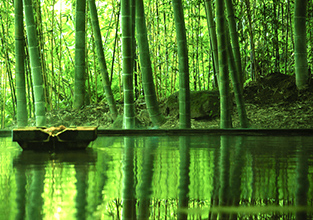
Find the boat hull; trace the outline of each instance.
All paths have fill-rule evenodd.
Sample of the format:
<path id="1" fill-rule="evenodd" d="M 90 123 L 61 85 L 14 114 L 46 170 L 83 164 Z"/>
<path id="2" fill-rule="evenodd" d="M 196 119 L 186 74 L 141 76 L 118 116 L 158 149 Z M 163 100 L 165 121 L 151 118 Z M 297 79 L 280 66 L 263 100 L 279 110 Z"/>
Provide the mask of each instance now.
<path id="1" fill-rule="evenodd" d="M 97 136 L 97 127 L 85 127 L 67 128 L 55 134 L 45 131 L 46 129 L 34 127 L 29 127 L 27 128 L 22 128 L 14 129 L 12 132 L 13 141 L 15 141 L 20 145 L 23 150 L 76 150 L 85 149 L 89 145 L 91 141 L 95 140 Z"/>

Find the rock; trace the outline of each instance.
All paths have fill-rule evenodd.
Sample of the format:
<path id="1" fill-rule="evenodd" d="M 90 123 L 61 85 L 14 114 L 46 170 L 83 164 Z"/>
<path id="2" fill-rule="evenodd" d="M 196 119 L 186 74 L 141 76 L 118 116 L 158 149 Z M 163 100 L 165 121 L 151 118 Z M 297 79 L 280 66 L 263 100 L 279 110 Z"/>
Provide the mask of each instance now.
<path id="1" fill-rule="evenodd" d="M 212 119 L 218 116 L 219 116 L 219 111 L 220 107 L 219 100 L 219 92 L 217 91 L 191 91 L 190 94 L 191 117 L 193 119 Z M 179 92 L 176 92 L 169 96 L 163 109 L 163 114 L 169 116 L 178 116 L 179 114 L 179 107 L 178 98 Z"/>
<path id="2" fill-rule="evenodd" d="M 113 129 L 123 129 L 123 116 L 118 116 L 113 123 L 111 127 Z M 135 128 L 141 128 L 143 127 L 141 122 L 137 119 L 139 118 L 135 118 Z"/>

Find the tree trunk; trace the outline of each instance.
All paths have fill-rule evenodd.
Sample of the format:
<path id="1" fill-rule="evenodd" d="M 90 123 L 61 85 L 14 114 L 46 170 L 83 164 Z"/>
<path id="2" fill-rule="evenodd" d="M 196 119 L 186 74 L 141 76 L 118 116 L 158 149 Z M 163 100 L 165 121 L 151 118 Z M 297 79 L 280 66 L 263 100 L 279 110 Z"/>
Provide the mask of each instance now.
<path id="1" fill-rule="evenodd" d="M 185 24 L 184 19 L 183 8 L 181 0 L 173 0 L 172 5 L 173 3 L 174 16 L 176 31 L 176 36 L 178 47 L 179 69 L 179 128 L 191 128 L 190 111 L 190 92 L 189 77 L 188 54 Z"/>
<path id="2" fill-rule="evenodd" d="M 97 49 L 97 54 L 99 62 L 101 75 L 102 75 L 102 82 L 107 100 L 109 105 L 110 111 L 114 120 L 115 120 L 118 114 L 115 101 L 114 98 L 111 88 L 108 71 L 107 69 L 106 62 L 103 49 L 102 42 L 101 34 L 99 24 L 98 15 L 95 3 L 95 0 L 89 0 L 89 5 L 91 17 L 91 21 L 94 33 L 96 47 Z"/>
<path id="3" fill-rule="evenodd" d="M 205 6 L 207 18 L 207 21 L 209 30 L 211 45 L 212 52 L 213 54 L 213 58 L 214 76 L 214 83 L 218 89 L 218 81 L 217 79 L 219 78 L 218 55 L 217 43 L 216 28 L 215 23 L 213 19 L 213 13 L 212 4 L 211 0 L 206 0 L 205 2 Z"/>
<path id="4" fill-rule="evenodd" d="M 35 110 L 36 122 L 36 126 L 46 126 L 45 107 L 45 102 L 43 82 L 43 78 L 41 70 L 41 64 L 39 56 L 38 44 L 37 37 L 36 27 L 35 25 L 32 4 L 31 0 L 23 0 L 24 5 L 25 15 L 27 35 L 28 43 L 28 47 L 30 59 L 32 76 L 34 96 L 35 98 Z"/>
<path id="5" fill-rule="evenodd" d="M 136 0 L 136 36 L 137 36 L 140 58 L 140 63 L 142 75 L 143 86 L 147 108 L 152 122 L 154 126 L 158 126 L 164 124 L 165 120 L 163 116 L 160 112 L 155 90 L 151 65 L 149 46 L 147 36 L 147 32 L 145 20 L 143 0 Z"/>
<path id="6" fill-rule="evenodd" d="M 230 34 L 231 43 L 233 56 L 234 56 L 234 60 L 235 62 L 237 75 L 239 76 L 239 82 L 241 85 L 242 88 L 244 81 L 242 70 L 241 59 L 239 43 L 238 38 L 238 34 L 237 30 L 236 25 L 232 0 L 226 0 L 226 5 L 228 17 L 229 30 Z"/>
<path id="7" fill-rule="evenodd" d="M 229 22 L 233 19 L 228 18 L 229 25 L 229 29 L 231 30 L 226 29 L 227 50 L 228 58 L 229 70 L 231 77 L 231 81 L 232 81 L 235 98 L 238 113 L 240 121 L 241 127 L 245 128 L 249 127 L 249 122 L 246 114 L 245 105 L 243 97 L 243 85 L 241 79 L 242 81 L 242 72 L 239 68 L 239 65 L 241 69 L 240 53 L 239 49 L 237 32 L 235 27 L 230 26 L 235 25 L 234 21 Z M 232 4 L 231 2 L 227 3 L 231 5 L 228 10 L 228 14 L 233 16 L 233 9 Z M 237 62 L 239 61 L 235 59 L 236 55 L 236 52 L 239 57 L 240 66 Z M 229 36 L 232 37 L 233 46 L 233 48 L 231 44 Z M 237 38 L 237 43 L 233 42 L 234 40 L 235 42 Z M 236 44 L 238 45 L 236 46 L 234 47 Z M 237 50 L 236 48 L 238 46 Z"/>
<path id="8" fill-rule="evenodd" d="M 218 38 L 217 39 L 218 45 L 219 51 L 218 49 L 219 72 L 219 81 L 220 103 L 220 128 L 232 128 L 231 115 L 230 106 L 231 102 L 230 98 L 229 79 L 228 67 L 227 50 L 226 29 L 224 9 L 224 0 L 216 0 L 216 12 L 217 30 L 217 34 Z"/>
<path id="9" fill-rule="evenodd" d="M 246 5 L 247 9 L 248 22 L 249 26 L 250 42 L 250 46 L 251 50 L 250 55 L 250 61 L 251 63 L 250 68 L 251 74 L 251 78 L 254 79 L 258 78 L 258 73 L 257 75 L 256 70 L 255 65 L 256 67 L 255 59 L 255 55 L 254 36 L 252 24 L 252 18 L 250 8 L 250 0 L 245 0 Z"/>
<path id="10" fill-rule="evenodd" d="M 122 72 L 123 87 L 124 97 L 124 114 L 123 127 L 126 129 L 133 129 L 135 126 L 135 114 L 134 105 L 133 82 L 133 71 L 132 36 L 133 36 L 132 31 L 131 7 L 131 0 L 121 0 L 121 13 L 122 43 L 122 60 L 123 58 L 122 67 L 123 65 Z"/>
<path id="11" fill-rule="evenodd" d="M 16 84 L 17 106 L 17 121 L 18 127 L 23 127 L 27 126 L 27 120 L 28 118 L 27 113 L 26 90 L 25 85 L 25 81 L 24 58 L 24 38 L 23 11 L 23 5 L 22 0 L 16 0 L 15 2 L 14 0 L 15 13 L 14 18 L 15 16 L 15 54 L 16 62 L 15 66 L 16 76 Z"/>
<path id="12" fill-rule="evenodd" d="M 301 90 L 306 89 L 308 85 L 308 68 L 307 57 L 306 30 L 306 12 L 307 0 L 296 0 L 295 2 L 294 21 L 294 30 L 295 52 L 295 64 L 296 84 L 298 89 Z"/>
<path id="13" fill-rule="evenodd" d="M 74 97 L 74 101 L 73 108 L 76 109 L 83 107 L 85 98 L 85 16 L 86 4 L 86 0 L 76 0 L 76 4 L 75 37 L 75 80 Z"/>

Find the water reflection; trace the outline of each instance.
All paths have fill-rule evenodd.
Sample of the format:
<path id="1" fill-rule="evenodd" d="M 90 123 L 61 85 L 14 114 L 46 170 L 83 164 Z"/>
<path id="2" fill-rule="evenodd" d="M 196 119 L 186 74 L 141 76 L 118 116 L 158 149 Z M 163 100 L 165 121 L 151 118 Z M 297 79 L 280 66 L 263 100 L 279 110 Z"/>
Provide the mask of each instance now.
<path id="1" fill-rule="evenodd" d="M 131 220 L 132 219 L 136 219 L 136 209 L 135 190 L 135 186 L 134 159 L 134 138 L 132 137 L 125 137 L 124 139 L 124 143 L 123 166 L 122 168 L 123 172 L 123 177 L 122 200 L 123 204 L 122 215 L 122 219 L 127 219 Z"/>
<path id="2" fill-rule="evenodd" d="M 305 146 L 304 147 L 301 138 L 299 141 L 299 145 L 297 155 L 297 166 L 296 171 L 297 179 L 296 198 L 296 202 L 295 202 L 297 206 L 304 206 L 304 207 L 308 205 L 308 194 L 310 183 L 309 184 L 308 173 L 309 175 L 308 170 L 309 169 L 308 162 L 308 154 L 306 153 Z M 296 212 L 296 220 L 305 219 L 307 219 L 307 213 L 304 211 L 300 212 Z"/>
<path id="3" fill-rule="evenodd" d="M 139 219 L 305 219 L 312 219 L 313 183 L 313 137 L 261 137 L 207 136 L 159 137 L 100 137 L 94 142 L 93 150 L 56 153 L 33 152 L 29 151 L 20 152 L 9 140 L 0 139 L 0 157 L 1 161 L 0 178 L 0 220 L 3 215 L 8 219 Z"/>
<path id="4" fill-rule="evenodd" d="M 181 209 L 188 208 L 189 200 L 189 191 L 190 179 L 189 175 L 190 169 L 190 152 L 189 154 L 190 146 L 190 137 L 188 136 L 182 136 L 184 137 L 179 137 L 179 161 L 180 159 L 179 168 L 179 175 L 178 196 L 178 208 Z M 178 212 L 177 219 L 182 220 L 187 219 L 187 214 L 183 212 Z"/>
<path id="5" fill-rule="evenodd" d="M 150 213 L 150 207 L 151 201 L 150 201 L 152 193 L 152 184 L 154 167 L 154 163 L 155 151 L 158 147 L 158 137 L 157 137 L 146 140 L 145 141 L 144 148 L 142 151 L 142 169 L 141 178 L 140 176 L 141 181 L 137 184 L 139 185 L 138 190 L 138 198 L 139 202 L 138 213 L 138 219 L 141 220 L 149 219 Z"/>
<path id="6" fill-rule="evenodd" d="M 74 167 L 75 178 L 71 180 L 75 182 L 76 189 L 75 206 L 76 211 L 74 215 L 75 219 L 86 219 L 87 211 L 87 196 L 86 192 L 88 187 L 87 178 L 89 167 L 95 164 L 96 158 L 95 152 L 91 150 L 87 150 L 85 151 L 70 151 L 53 153 L 45 152 L 23 151 L 13 160 L 13 166 L 16 171 L 15 177 L 16 183 L 16 201 L 17 211 L 15 219 L 41 219 L 45 217 L 48 219 L 50 214 L 48 210 L 43 210 L 44 204 L 52 201 L 43 201 L 46 199 L 53 200 L 56 188 L 61 186 L 64 179 L 58 175 L 55 175 L 55 171 L 59 169 L 63 172 L 70 167 Z M 47 198 L 43 195 L 45 186 L 47 185 L 46 190 L 50 192 L 50 198 Z M 47 178 L 49 179 L 49 184 L 45 183 Z M 47 170 L 50 170 L 51 174 L 47 174 Z M 55 216 L 57 220 L 58 218 L 57 212 Z"/>

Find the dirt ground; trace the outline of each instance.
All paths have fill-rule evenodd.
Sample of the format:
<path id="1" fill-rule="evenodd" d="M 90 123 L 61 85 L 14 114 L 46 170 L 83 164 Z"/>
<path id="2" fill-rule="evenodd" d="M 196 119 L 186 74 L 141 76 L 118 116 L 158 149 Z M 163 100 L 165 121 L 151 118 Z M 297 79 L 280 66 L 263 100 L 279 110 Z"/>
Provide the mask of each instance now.
<path id="1" fill-rule="evenodd" d="M 246 110 L 252 128 L 313 128 L 313 85 L 311 83 L 308 89 L 300 93 L 296 88 L 295 83 L 294 76 L 290 76 L 282 74 L 275 73 L 251 82 L 246 85 L 244 89 L 244 95 Z M 77 126 L 81 125 L 88 126 L 99 126 L 99 128 L 112 128 L 113 121 L 108 107 L 104 102 L 97 105 L 91 105 L 79 110 L 68 110 L 64 109 L 56 111 L 47 112 L 47 118 L 48 126 L 56 126 L 60 125 L 71 126 Z M 141 128 L 152 127 L 144 100 L 136 100 L 136 117 L 141 124 Z M 197 120 L 191 119 L 192 128 L 196 129 L 209 128 L 219 128 L 219 117 Z M 178 128 L 178 116 L 166 116 L 166 122 L 159 128 L 168 129 Z M 240 125 L 235 103 L 234 103 L 232 119 L 234 128 L 239 128 Z M 161 112 L 164 112 L 163 107 L 167 100 L 160 101 Z M 122 115 L 123 104 L 118 104 L 118 108 L 121 115 Z M 35 120 L 30 118 L 30 124 L 34 124 Z M 116 128 L 122 125 L 117 125 Z"/>

